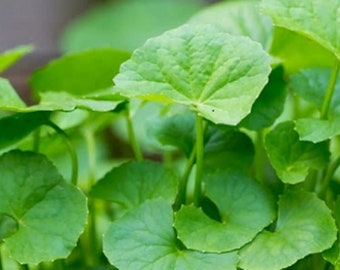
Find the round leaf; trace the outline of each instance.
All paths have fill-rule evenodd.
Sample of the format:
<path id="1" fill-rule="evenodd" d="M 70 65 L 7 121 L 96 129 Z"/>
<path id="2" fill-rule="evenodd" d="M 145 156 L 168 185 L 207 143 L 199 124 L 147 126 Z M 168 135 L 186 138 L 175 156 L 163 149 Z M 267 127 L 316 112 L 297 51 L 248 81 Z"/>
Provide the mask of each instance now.
<path id="1" fill-rule="evenodd" d="M 78 238 L 82 232 L 87 218 L 87 205 L 85 196 L 75 187 L 65 182 L 59 174 L 54 166 L 42 155 L 29 152 L 21 152 L 16 150 L 6 153 L 0 157 L 0 169 L 1 173 L 0 184 L 0 213 L 8 216 L 7 221 L 11 221 L 13 226 L 13 219 L 17 224 L 17 229 L 14 233 L 11 225 L 12 231 L 4 240 L 4 244 L 14 259 L 21 263 L 37 264 L 44 261 L 51 261 L 60 258 L 66 258 L 76 245 Z M 3 224 L 1 226 L 3 230 Z"/>
<path id="2" fill-rule="evenodd" d="M 149 199 L 162 198 L 170 203 L 174 202 L 176 197 L 178 180 L 175 174 L 171 170 L 164 168 L 161 164 L 144 161 L 146 162 L 129 162 L 113 169 L 100 180 L 95 185 L 91 191 L 91 195 L 95 197 L 115 202 L 126 210 L 134 209 L 144 202 Z"/>
<path id="3" fill-rule="evenodd" d="M 265 136 L 265 145 L 269 159 L 279 177 L 284 183 L 295 184 L 304 181 L 311 168 L 317 169 L 321 169 L 325 167 L 329 160 L 329 153 L 327 143 L 319 143 L 315 144 L 311 142 L 300 141 L 298 133 L 294 129 L 294 122 L 285 122 L 278 125 Z"/>
<path id="4" fill-rule="evenodd" d="M 178 247 L 175 233 L 172 225 L 173 214 L 171 204 L 163 200 L 153 200 L 146 202 L 120 219 L 113 222 L 104 236 L 104 253 L 113 265 L 122 270 L 149 269 L 172 269 L 176 270 L 197 269 L 201 269 L 232 270 L 237 268 L 238 257 L 235 252 L 219 254 L 212 254 L 182 249 Z"/>
<path id="5" fill-rule="evenodd" d="M 339 21 L 340 6 L 338 0 L 302 0 L 298 1 L 294 0 L 262 0 L 262 8 L 265 13 L 271 16 L 275 24 L 281 27 L 287 28 L 302 34 L 319 43 L 335 55 L 340 60 L 340 39 L 338 38 L 340 34 L 340 19 Z"/>
<path id="6" fill-rule="evenodd" d="M 310 254 L 320 252 L 331 247 L 336 238 L 337 230 L 329 208 L 314 194 L 301 191 L 293 192 L 290 191 L 283 194 L 280 199 L 279 204 L 279 213 L 275 231 L 274 232 L 264 231 L 259 234 L 252 242 L 241 250 L 241 254 L 240 268 L 247 270 L 259 270 L 266 269 L 277 270 L 285 268 L 293 264 L 298 260 Z"/>
<path id="7" fill-rule="evenodd" d="M 211 25 L 184 25 L 176 29 L 166 32 L 160 36 L 150 39 L 140 48 L 135 51 L 130 59 L 121 66 L 120 72 L 114 79 L 118 91 L 124 96 L 183 104 L 188 106 L 195 111 L 212 122 L 235 125 L 250 112 L 252 105 L 267 82 L 270 70 L 269 57 L 257 42 L 253 41 L 246 37 L 232 36 Z"/>
<path id="8" fill-rule="evenodd" d="M 225 174 L 210 174 L 205 181 L 206 194 L 216 205 L 220 214 L 221 222 L 211 219 L 200 209 L 193 206 L 183 206 L 178 212 L 175 217 L 175 227 L 178 233 L 179 239 L 190 249 L 199 250 L 205 252 L 224 252 L 233 250 L 241 247 L 252 240 L 261 230 L 272 222 L 275 216 L 275 211 L 274 202 L 270 195 L 255 181 L 242 175 Z"/>

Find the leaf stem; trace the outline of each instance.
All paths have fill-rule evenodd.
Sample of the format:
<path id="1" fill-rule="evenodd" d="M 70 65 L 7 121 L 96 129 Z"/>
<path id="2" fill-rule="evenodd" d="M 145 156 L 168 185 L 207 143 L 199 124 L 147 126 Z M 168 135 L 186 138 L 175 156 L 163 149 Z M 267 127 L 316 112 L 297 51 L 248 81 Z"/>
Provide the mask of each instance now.
<path id="1" fill-rule="evenodd" d="M 326 193 L 330 182 L 335 172 L 338 168 L 340 165 L 340 156 L 338 156 L 334 162 L 330 165 L 322 182 L 322 184 L 319 192 L 319 196 L 322 198 L 324 197 Z"/>
<path id="2" fill-rule="evenodd" d="M 39 128 L 35 130 L 33 134 L 33 151 L 35 152 L 39 152 L 40 140 L 40 130 L 41 132 L 40 128 Z"/>
<path id="3" fill-rule="evenodd" d="M 335 87 L 339 71 L 340 65 L 340 61 L 337 59 L 332 71 L 331 75 L 323 102 L 321 112 L 320 118 L 323 119 L 327 119 L 328 115 L 328 113 Z"/>
<path id="4" fill-rule="evenodd" d="M 203 118 L 196 113 L 196 173 L 195 177 L 194 198 L 194 203 L 197 208 L 200 204 L 201 197 L 202 181 L 203 168 L 204 154 L 204 133 L 203 122 Z"/>
<path id="5" fill-rule="evenodd" d="M 22 264 L 21 267 L 23 270 L 29 270 L 30 269 L 28 265 L 29 264 Z"/>
<path id="6" fill-rule="evenodd" d="M 69 152 L 71 160 L 71 183 L 75 185 L 76 186 L 77 185 L 78 173 L 78 161 L 76 152 L 68 136 L 61 128 L 51 121 L 50 122 L 49 120 L 48 125 L 55 130 L 58 134 L 62 136 L 65 142 Z"/>
<path id="7" fill-rule="evenodd" d="M 125 115 L 126 117 L 126 121 L 128 133 L 129 138 L 132 149 L 134 153 L 135 157 L 137 161 L 143 161 L 143 156 L 139 146 L 137 142 L 135 134 L 131 117 L 129 112 L 128 111 Z"/>
<path id="8" fill-rule="evenodd" d="M 180 208 L 181 204 L 186 204 L 186 199 L 187 187 L 190 174 L 195 161 L 196 155 L 196 145 L 195 145 L 192 150 L 188 160 L 187 159 L 186 165 L 183 176 L 182 177 L 180 180 L 178 191 L 178 195 L 176 200 L 175 209 L 177 210 Z"/>
<path id="9" fill-rule="evenodd" d="M 1 246 L 1 242 L 0 244 L 0 270 L 3 270 L 2 257 Z"/>

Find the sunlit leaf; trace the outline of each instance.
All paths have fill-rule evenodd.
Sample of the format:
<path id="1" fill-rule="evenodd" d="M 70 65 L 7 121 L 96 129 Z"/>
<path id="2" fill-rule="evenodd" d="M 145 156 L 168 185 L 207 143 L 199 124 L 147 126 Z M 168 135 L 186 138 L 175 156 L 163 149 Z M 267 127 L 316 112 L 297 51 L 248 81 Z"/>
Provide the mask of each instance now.
<path id="1" fill-rule="evenodd" d="M 340 10 L 339 0 L 325 0 L 321 1 L 317 0 L 302 0 L 298 1 L 292 0 L 262 0 L 262 8 L 265 13 L 271 16 L 276 25 L 300 33 L 317 42 L 335 55 L 340 60 L 340 40 L 338 37 L 340 34 L 340 20 L 338 19 Z"/>
<path id="2" fill-rule="evenodd" d="M 0 77 L 0 110 L 10 110 L 22 109 L 26 107 L 25 103 L 23 101 L 19 96 L 8 80 Z"/>
<path id="3" fill-rule="evenodd" d="M 236 252 L 217 254 L 202 253 L 197 251 L 183 249 L 179 244 L 172 226 L 173 220 L 173 214 L 171 204 L 163 200 L 152 200 L 146 202 L 120 219 L 113 222 L 104 236 L 104 252 L 111 264 L 120 269 L 128 270 L 143 269 L 172 269 L 176 270 L 193 269 L 197 269 L 236 270 L 238 259 Z"/>
<path id="4" fill-rule="evenodd" d="M 0 73 L 2 72 L 19 60 L 24 56 L 29 53 L 33 50 L 33 47 L 29 45 L 22 45 L 6 51 L 1 53 L 0 54 Z"/>
<path id="5" fill-rule="evenodd" d="M 271 197 L 256 181 L 241 175 L 224 173 L 208 175 L 205 179 L 206 196 L 212 200 L 216 205 L 219 211 L 221 221 L 214 220 L 208 217 L 201 209 L 194 206 L 183 206 L 178 212 L 175 217 L 175 227 L 178 233 L 178 237 L 188 248 L 208 252 L 224 252 L 233 250 L 241 247 L 252 240 L 263 228 L 271 223 L 275 216 L 275 208 L 274 203 Z"/>
<path id="6" fill-rule="evenodd" d="M 78 238 L 82 232 L 86 221 L 87 211 L 87 205 L 85 197 L 77 188 L 65 182 L 52 164 L 42 155 L 29 152 L 11 151 L 0 156 L 0 168 L 1 174 L 0 183 L 1 187 L 0 192 L 0 213 L 9 217 L 16 222 L 17 230 L 9 234 L 4 240 L 4 245 L 14 259 L 21 263 L 28 263 L 35 264 L 45 261 L 51 261 L 59 258 L 63 258 L 67 257 L 76 245 Z"/>
<path id="7" fill-rule="evenodd" d="M 191 18 L 190 22 L 195 23 L 199 23 L 214 24 L 230 34 L 248 36 L 254 40 L 260 42 L 265 49 L 269 49 L 272 39 L 273 26 L 270 18 L 259 12 L 258 7 L 258 2 L 254 1 L 244 0 L 242 1 L 228 1 L 216 4 L 208 7 L 199 12 Z"/>
<path id="8" fill-rule="evenodd" d="M 235 125 L 250 112 L 252 105 L 267 82 L 270 70 L 269 57 L 259 44 L 246 37 L 232 36 L 211 25 L 184 25 L 176 29 L 166 32 L 160 36 L 150 39 L 140 48 L 135 51 L 130 59 L 121 66 L 120 72 L 114 79 L 118 92 L 127 97 L 138 97 L 144 99 L 182 104 L 187 106 L 212 122 Z"/>
<path id="9" fill-rule="evenodd" d="M 329 153 L 327 143 L 315 143 L 303 141 L 300 141 L 298 133 L 294 129 L 294 123 L 290 122 L 285 122 L 278 125 L 265 136 L 265 145 L 270 161 L 279 177 L 284 183 L 295 184 L 304 181 L 311 168 L 316 169 L 320 169 L 325 167 L 329 160 Z"/>
<path id="10" fill-rule="evenodd" d="M 331 247 L 336 238 L 337 230 L 330 210 L 323 201 L 320 200 L 315 194 L 299 191 L 294 192 L 290 191 L 285 193 L 280 197 L 279 204 L 279 212 L 275 230 L 273 232 L 269 231 L 263 231 L 249 244 L 242 249 L 240 255 L 241 255 L 240 268 L 247 270 L 259 270 L 266 269 L 277 270 L 285 268 L 293 264 L 298 260 L 310 254 L 320 252 Z"/>

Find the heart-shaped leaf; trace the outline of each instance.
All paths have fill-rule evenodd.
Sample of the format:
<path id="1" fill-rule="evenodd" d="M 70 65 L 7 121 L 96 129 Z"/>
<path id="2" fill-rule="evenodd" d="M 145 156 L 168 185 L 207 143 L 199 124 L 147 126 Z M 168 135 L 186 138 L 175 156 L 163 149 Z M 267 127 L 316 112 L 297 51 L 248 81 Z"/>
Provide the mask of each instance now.
<path id="1" fill-rule="evenodd" d="M 197 251 L 187 250 L 180 247 L 172 226 L 173 220 L 173 214 L 170 202 L 161 199 L 155 200 L 147 201 L 139 207 L 117 220 L 113 222 L 104 236 L 104 252 L 111 263 L 118 268 L 124 270 L 147 269 L 172 269 L 176 270 L 193 269 L 201 269 L 232 270 L 237 268 L 238 257 L 236 252 L 217 254 L 202 253 Z"/>
<path id="2" fill-rule="evenodd" d="M 118 167 L 114 168 L 100 180 L 96 184 L 91 191 L 91 195 L 95 197 L 115 202 L 116 203 L 126 210 L 134 209 L 147 200 L 151 199 L 162 198 L 170 203 L 175 201 L 177 190 L 178 180 L 175 174 L 171 170 L 164 168 L 161 164 L 144 161 L 146 162 L 132 162 L 126 163 Z"/>
<path id="3" fill-rule="evenodd" d="M 271 223 L 275 216 L 275 211 L 274 202 L 270 195 L 255 181 L 247 177 L 240 175 L 224 173 L 208 175 L 205 181 L 206 195 L 216 204 L 221 218 L 221 222 L 210 218 L 200 209 L 193 206 L 184 206 L 176 213 L 175 224 L 179 239 L 190 249 L 199 250 L 205 252 L 224 252 L 233 250 L 241 247 L 252 240 L 263 228 Z"/>
<path id="4" fill-rule="evenodd" d="M 7 216 L 7 221 L 13 226 L 8 226 L 5 234 L 4 245 L 14 259 L 21 263 L 26 263 L 37 264 L 43 261 L 51 261 L 59 258 L 63 258 L 67 257 L 76 245 L 78 238 L 83 231 L 87 216 L 87 205 L 85 196 L 75 187 L 65 182 L 54 166 L 43 155 L 15 150 L 4 154 L 0 158 L 0 169 L 1 173 L 0 184 L 0 213 Z M 1 230 L 3 230 L 3 222 L 1 222 Z"/>
<path id="5" fill-rule="evenodd" d="M 336 238 L 337 230 L 330 209 L 314 194 L 301 191 L 294 192 L 290 191 L 285 193 L 280 197 L 279 204 L 279 213 L 275 231 L 274 232 L 266 231 L 261 232 L 253 241 L 242 249 L 240 253 L 241 256 L 240 267 L 246 270 L 259 270 L 266 269 L 277 270 L 285 268 L 293 264 L 298 260 L 310 254 L 320 252 L 331 247 Z"/>
<path id="6" fill-rule="evenodd" d="M 325 0 L 321 1 L 317 0 L 302 0 L 298 1 L 292 0 L 262 0 L 262 8 L 265 13 L 271 16 L 276 25 L 300 33 L 317 42 L 335 55 L 340 60 L 340 40 L 338 37 L 340 34 L 340 19 L 339 21 L 340 6 L 338 0 Z"/>
<path id="7" fill-rule="evenodd" d="M 0 73 L 2 72 L 19 60 L 24 56 L 29 53 L 33 50 L 33 47 L 29 45 L 23 45 L 6 51 L 1 53 L 0 56 Z"/>
<path id="8" fill-rule="evenodd" d="M 254 40 L 260 42 L 264 48 L 269 49 L 272 39 L 273 26 L 270 18 L 259 12 L 258 7 L 258 2 L 254 1 L 245 0 L 241 1 L 231 1 L 219 3 L 208 7 L 199 12 L 191 18 L 190 22 L 195 23 L 215 24 L 228 33 L 235 35 L 239 35 L 248 36 Z"/>
<path id="9" fill-rule="evenodd" d="M 183 104 L 187 106 L 212 122 L 235 125 L 250 112 L 252 105 L 267 82 L 270 69 L 269 58 L 267 54 L 258 43 L 246 37 L 228 35 L 216 26 L 208 25 L 184 25 L 176 29 L 166 32 L 160 36 L 150 39 L 140 48 L 135 51 L 130 59 L 121 66 L 120 72 L 114 79 L 118 91 L 124 96 Z"/>
<path id="10" fill-rule="evenodd" d="M 321 169 L 325 167 L 329 160 L 329 153 L 327 143 L 319 143 L 315 144 L 311 142 L 300 141 L 298 133 L 294 129 L 294 122 L 285 122 L 279 124 L 265 136 L 265 145 L 269 159 L 279 177 L 284 183 L 295 184 L 304 181 L 311 168 L 317 169 Z"/>

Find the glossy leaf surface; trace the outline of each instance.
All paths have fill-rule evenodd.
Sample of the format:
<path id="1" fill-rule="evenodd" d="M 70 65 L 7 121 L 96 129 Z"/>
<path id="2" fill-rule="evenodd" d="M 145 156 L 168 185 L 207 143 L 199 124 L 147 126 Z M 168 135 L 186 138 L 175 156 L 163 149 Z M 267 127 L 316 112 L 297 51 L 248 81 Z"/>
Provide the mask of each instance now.
<path id="1" fill-rule="evenodd" d="M 51 261 L 59 258 L 63 258 L 67 257 L 76 245 L 78 238 L 82 232 L 87 218 L 87 205 L 85 196 L 75 187 L 65 182 L 52 164 L 42 155 L 29 152 L 22 152 L 17 150 L 3 154 L 0 158 L 0 167 L 1 175 L 0 182 L 1 186 L 0 193 L 0 212 L 6 215 L 17 222 L 17 230 L 4 239 L 4 244 L 14 259 L 21 263 L 28 263 L 35 264 L 45 261 Z"/>
<path id="2" fill-rule="evenodd" d="M 285 268 L 293 264 L 298 260 L 310 254 L 320 252 L 331 247 L 336 238 L 337 230 L 329 208 L 314 194 L 301 191 L 294 192 L 290 191 L 285 193 L 280 197 L 279 204 L 279 214 L 275 230 L 273 232 L 265 231 L 261 232 L 252 242 L 241 250 L 241 254 L 240 268 L 247 270 L 259 270 L 266 269 L 277 270 Z"/>
<path id="3" fill-rule="evenodd" d="M 172 269 L 176 270 L 195 269 L 212 269 L 221 270 L 228 269 L 232 270 L 237 268 L 238 257 L 236 252 L 219 254 L 212 254 L 183 249 L 178 246 L 176 236 L 172 226 L 173 218 L 173 214 L 171 204 L 163 200 L 152 200 L 146 202 L 136 209 L 127 214 L 120 219 L 113 222 L 104 236 L 104 252 L 110 262 L 118 268 L 124 270 L 147 269 Z"/>
<path id="4" fill-rule="evenodd" d="M 149 40 L 140 48 L 134 52 L 131 58 L 121 66 L 121 70 L 114 80 L 117 86 L 117 91 L 127 97 L 138 97 L 144 99 L 182 104 L 187 106 L 212 122 L 235 125 L 250 112 L 251 106 L 260 93 L 267 81 L 270 70 L 269 58 L 259 44 L 245 37 L 232 36 L 211 25 L 184 25 L 176 29 L 166 32 L 160 36 Z"/>

